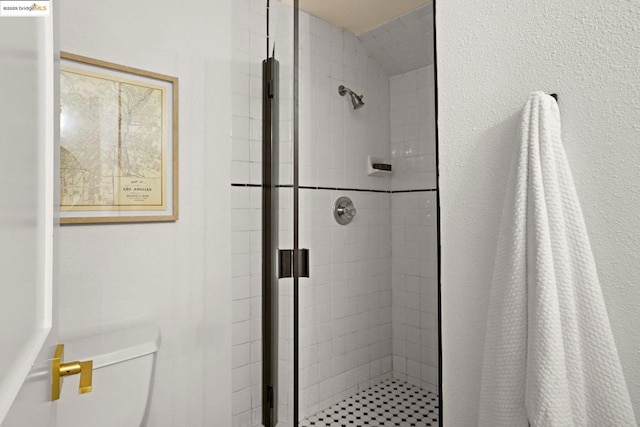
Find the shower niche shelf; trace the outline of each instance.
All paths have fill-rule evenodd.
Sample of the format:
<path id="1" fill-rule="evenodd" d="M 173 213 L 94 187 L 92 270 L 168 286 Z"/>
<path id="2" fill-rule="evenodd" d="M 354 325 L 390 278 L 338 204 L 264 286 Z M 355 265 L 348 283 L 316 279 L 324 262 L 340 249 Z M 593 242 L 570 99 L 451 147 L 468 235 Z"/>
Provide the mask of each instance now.
<path id="1" fill-rule="evenodd" d="M 368 156 L 367 159 L 367 172 L 368 176 L 379 176 L 377 177 L 389 176 L 392 172 L 392 165 L 386 162 L 383 158 Z"/>

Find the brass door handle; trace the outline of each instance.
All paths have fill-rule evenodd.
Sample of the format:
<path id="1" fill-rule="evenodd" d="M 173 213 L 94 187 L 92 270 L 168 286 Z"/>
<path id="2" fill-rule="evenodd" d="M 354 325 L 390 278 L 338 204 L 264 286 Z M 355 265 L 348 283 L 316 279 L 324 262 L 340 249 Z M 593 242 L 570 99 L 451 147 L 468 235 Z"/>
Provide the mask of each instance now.
<path id="1" fill-rule="evenodd" d="M 93 361 L 77 361 L 65 363 L 62 362 L 64 351 L 64 344 L 57 344 L 52 361 L 52 378 L 51 401 L 59 400 L 62 383 L 62 377 L 70 375 L 80 374 L 78 394 L 82 394 L 92 392 L 92 381 Z"/>

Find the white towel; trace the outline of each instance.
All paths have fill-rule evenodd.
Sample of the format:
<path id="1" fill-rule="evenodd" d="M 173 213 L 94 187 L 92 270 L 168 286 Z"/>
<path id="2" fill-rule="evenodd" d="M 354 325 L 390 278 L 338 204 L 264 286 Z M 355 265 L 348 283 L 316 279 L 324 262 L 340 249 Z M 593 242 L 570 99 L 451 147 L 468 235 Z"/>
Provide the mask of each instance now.
<path id="1" fill-rule="evenodd" d="M 607 315 L 582 214 L 561 139 L 560 119 L 558 105 L 553 98 L 541 92 L 531 94 L 523 112 L 519 152 L 513 166 L 503 211 L 490 300 L 482 377 L 479 425 L 489 427 L 547 426 L 552 427 L 616 427 L 637 426 Z"/>

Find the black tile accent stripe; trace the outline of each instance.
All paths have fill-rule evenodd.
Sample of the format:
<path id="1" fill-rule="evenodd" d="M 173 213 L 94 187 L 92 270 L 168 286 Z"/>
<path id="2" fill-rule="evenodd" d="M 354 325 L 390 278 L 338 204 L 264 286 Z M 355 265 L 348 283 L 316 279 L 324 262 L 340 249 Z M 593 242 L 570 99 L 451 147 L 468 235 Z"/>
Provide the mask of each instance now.
<path id="1" fill-rule="evenodd" d="M 434 188 L 426 189 L 398 190 L 381 190 L 369 189 L 349 188 L 335 187 L 313 186 L 299 186 L 300 189 L 309 190 L 319 190 L 342 191 L 362 192 L 381 193 L 392 194 L 403 193 L 426 192 L 434 192 L 438 190 Z M 252 184 L 236 183 L 232 183 L 231 186 L 236 187 L 243 187 L 260 188 L 263 186 L 260 184 Z M 285 185 L 277 185 L 277 188 L 293 188 L 293 185 L 283 184 Z"/>
<path id="2" fill-rule="evenodd" d="M 408 426 L 418 427 L 437 426 L 439 415 L 439 404 L 437 395 L 400 380 L 387 380 L 342 401 L 300 422 L 300 427 L 350 427 L 397 426 L 401 427 Z"/>
<path id="3" fill-rule="evenodd" d="M 435 192 L 438 190 L 434 188 L 435 189 L 426 189 L 406 190 L 396 190 L 390 192 L 393 194 L 404 193 L 423 192 Z"/>
<path id="4" fill-rule="evenodd" d="M 342 191 L 364 192 L 381 193 L 391 193 L 391 191 L 387 190 L 364 189 L 352 188 L 331 187 L 315 186 L 300 186 L 299 189 L 314 190 L 319 190 Z"/>

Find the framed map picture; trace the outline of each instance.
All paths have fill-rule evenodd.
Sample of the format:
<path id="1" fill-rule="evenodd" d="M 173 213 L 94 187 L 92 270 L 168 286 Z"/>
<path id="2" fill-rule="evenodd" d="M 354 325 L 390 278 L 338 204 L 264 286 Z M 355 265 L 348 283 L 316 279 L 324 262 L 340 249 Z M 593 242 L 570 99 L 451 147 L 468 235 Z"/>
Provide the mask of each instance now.
<path id="1" fill-rule="evenodd" d="M 60 159 L 61 223 L 102 223 L 174 221 L 178 218 L 178 78 L 62 52 L 61 56 L 60 79 Z"/>

